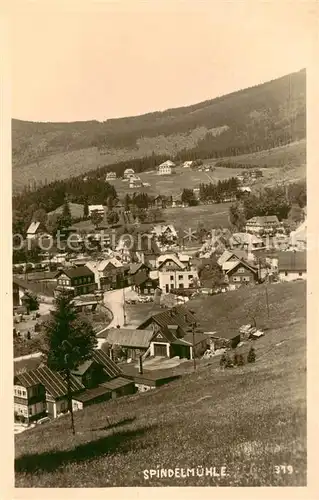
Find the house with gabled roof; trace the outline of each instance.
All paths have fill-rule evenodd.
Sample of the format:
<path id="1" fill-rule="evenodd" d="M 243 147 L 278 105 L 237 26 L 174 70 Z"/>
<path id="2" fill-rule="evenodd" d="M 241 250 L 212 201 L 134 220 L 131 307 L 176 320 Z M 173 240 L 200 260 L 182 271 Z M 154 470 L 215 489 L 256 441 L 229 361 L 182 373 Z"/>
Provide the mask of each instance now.
<path id="1" fill-rule="evenodd" d="M 67 411 L 67 383 L 61 374 L 52 370 L 47 365 L 41 365 L 33 370 L 17 374 L 14 378 L 14 410 L 19 415 L 23 415 L 27 421 L 36 420 L 47 414 L 55 419 L 59 413 Z M 79 392 L 85 388 L 84 385 L 71 375 L 71 389 L 74 393 Z"/>
<path id="2" fill-rule="evenodd" d="M 42 364 L 33 370 L 16 374 L 14 378 L 15 412 L 19 415 L 24 415 L 27 421 L 36 420 L 47 414 L 51 419 L 68 410 L 67 395 L 67 382 L 61 373 L 52 370 L 47 366 Z M 72 405 L 74 410 L 81 410 L 84 406 L 135 392 L 134 382 L 124 376 L 118 365 L 105 353 L 100 349 L 95 349 L 90 360 L 85 361 L 76 369 L 71 372 Z"/>
<path id="3" fill-rule="evenodd" d="M 286 281 L 303 280 L 307 278 L 307 251 L 288 251 L 286 252 L 280 252 L 277 254 L 278 260 L 278 267 L 279 279 L 282 281 Z"/>
<path id="4" fill-rule="evenodd" d="M 257 216 L 253 217 L 246 222 L 246 226 L 245 228 L 247 232 L 257 233 L 264 232 L 270 232 L 274 231 L 278 228 L 280 224 L 277 215 L 268 215 L 266 216 Z"/>
<path id="5" fill-rule="evenodd" d="M 157 288 L 158 288 L 159 284 L 159 277 L 151 277 L 150 273 L 149 273 L 145 271 L 142 271 L 135 276 L 134 275 L 133 284 L 133 288 L 138 294 L 145 295 L 154 295 Z"/>
<path id="6" fill-rule="evenodd" d="M 94 272 L 85 265 L 80 266 L 71 268 L 67 268 L 60 270 L 57 276 L 57 286 L 55 290 L 56 294 L 60 293 L 61 291 L 66 290 L 70 291 L 74 296 L 82 295 L 92 293 L 96 290 L 96 285 Z"/>
<path id="7" fill-rule="evenodd" d="M 192 359 L 195 354 L 195 356 L 200 352 L 204 352 L 207 347 L 207 337 L 202 333 L 191 330 L 195 327 L 197 322 L 196 318 L 188 309 L 183 306 L 177 306 L 151 316 L 137 327 L 142 330 L 146 329 L 150 330 L 154 333 L 150 346 L 150 355 L 154 356 L 173 357 L 178 356 L 182 358 Z"/>
<path id="8" fill-rule="evenodd" d="M 120 346 L 127 351 L 127 359 L 135 360 L 146 353 L 149 348 L 154 333 L 150 330 L 122 328 L 107 328 L 97 334 L 97 338 L 100 345 L 107 343 L 111 348 L 114 346 Z"/>
<path id="9" fill-rule="evenodd" d="M 259 236 L 245 232 L 239 232 L 237 233 L 233 233 L 229 240 L 229 244 L 231 249 L 243 249 L 251 251 L 261 248 L 264 246 L 263 240 Z"/>
<path id="10" fill-rule="evenodd" d="M 229 285 L 229 289 L 233 290 L 243 285 L 253 284 L 257 283 L 259 279 L 259 275 L 258 268 L 254 266 L 243 260 L 234 260 L 225 272 L 225 280 Z"/>

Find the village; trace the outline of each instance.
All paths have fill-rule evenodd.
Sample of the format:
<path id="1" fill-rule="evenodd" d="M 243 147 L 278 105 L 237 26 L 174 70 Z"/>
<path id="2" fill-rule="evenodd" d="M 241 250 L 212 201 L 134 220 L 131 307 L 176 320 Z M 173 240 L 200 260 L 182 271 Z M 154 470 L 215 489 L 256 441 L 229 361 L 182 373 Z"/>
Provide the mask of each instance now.
<path id="1" fill-rule="evenodd" d="M 130 210 L 119 199 L 110 206 L 88 205 L 84 216 L 85 206 L 67 202 L 54 212 L 69 215 L 69 225 L 63 229 L 59 248 L 56 234 L 50 234 L 44 223 L 34 219 L 26 230 L 26 240 L 31 248 L 49 241 L 55 243 L 52 250 L 37 252 L 37 262 L 14 263 L 13 276 L 13 306 L 15 366 L 14 385 L 14 408 L 17 433 L 68 413 L 66 383 L 62 375 L 46 366 L 41 355 L 41 339 L 43 323 L 49 318 L 56 298 L 66 290 L 72 294 L 74 306 L 92 321 L 98 343 L 92 358 L 72 372 L 72 406 L 74 411 L 107 400 L 154 389 L 167 384 L 212 359 L 218 359 L 221 364 L 231 365 L 233 356 L 243 364 L 245 359 L 254 359 L 254 343 L 266 334 L 251 317 L 234 329 L 219 331 L 217 325 L 202 322 L 196 310 L 204 304 L 207 297 L 223 294 L 230 305 L 234 291 L 246 289 L 253 295 L 263 286 L 267 292 L 268 285 L 306 280 L 306 209 L 302 210 L 299 224 L 291 227 L 278 219 L 277 215 L 254 216 L 247 220 L 241 231 L 233 227 L 201 227 L 199 231 L 175 229 L 174 220 L 151 223 L 131 218 Z M 251 188 L 243 186 L 249 180 L 247 176 L 239 179 L 224 198 L 228 202 L 241 196 L 250 196 Z M 186 200 L 169 198 L 159 195 L 153 199 L 150 210 L 171 206 L 188 207 Z M 174 164 L 169 160 L 158 167 L 158 175 L 171 175 Z M 123 180 L 132 183 L 138 182 L 133 171 L 125 172 Z M 117 174 L 111 171 L 107 176 L 107 183 Z M 81 222 L 74 222 L 80 212 L 83 217 Z M 184 168 L 192 168 L 192 162 L 185 162 Z M 108 224 L 112 218 L 117 224 Z M 251 173 L 253 179 L 259 173 Z M 117 230 L 110 231 L 115 225 Z"/>

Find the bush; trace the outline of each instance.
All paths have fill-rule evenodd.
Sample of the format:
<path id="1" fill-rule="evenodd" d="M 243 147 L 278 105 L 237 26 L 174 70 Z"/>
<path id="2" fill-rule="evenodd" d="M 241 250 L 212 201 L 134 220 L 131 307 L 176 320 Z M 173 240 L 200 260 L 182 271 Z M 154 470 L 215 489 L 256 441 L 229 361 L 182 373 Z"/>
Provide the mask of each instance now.
<path id="1" fill-rule="evenodd" d="M 223 368 L 225 367 L 227 359 L 225 354 L 222 354 L 221 358 L 220 359 L 220 367 Z"/>
<path id="2" fill-rule="evenodd" d="M 226 359 L 225 368 L 232 368 L 234 366 L 232 361 L 228 355 L 227 354 Z"/>
<path id="3" fill-rule="evenodd" d="M 239 354 L 238 359 L 238 366 L 242 366 L 246 363 L 244 363 L 244 358 L 242 354 Z"/>
<path id="4" fill-rule="evenodd" d="M 255 349 L 252 347 L 251 347 L 248 354 L 247 358 L 247 362 L 250 363 L 254 363 L 256 359 Z"/>

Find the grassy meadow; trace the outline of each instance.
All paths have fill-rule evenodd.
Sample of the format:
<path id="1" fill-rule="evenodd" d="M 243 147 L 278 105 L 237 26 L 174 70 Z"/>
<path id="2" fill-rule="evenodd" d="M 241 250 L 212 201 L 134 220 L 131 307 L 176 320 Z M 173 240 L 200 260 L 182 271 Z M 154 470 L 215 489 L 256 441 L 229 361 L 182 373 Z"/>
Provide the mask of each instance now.
<path id="1" fill-rule="evenodd" d="M 89 407 L 75 414 L 76 435 L 72 437 L 68 416 L 63 417 L 53 422 L 24 432 L 15 437 L 16 453 L 15 463 L 16 487 L 76 487 L 143 486 L 306 486 L 306 349 L 305 326 L 305 283 L 289 283 L 270 286 L 269 303 L 274 308 L 271 321 L 264 337 L 254 343 L 256 351 L 256 363 L 221 371 L 217 358 L 198 364 L 196 372 L 186 374 L 180 379 L 162 388 Z M 226 467 L 227 477 L 196 476 L 146 479 L 143 470 L 166 468 L 194 468 L 199 467 Z M 224 295 L 223 302 L 230 305 L 222 311 L 219 296 L 207 298 L 211 310 L 215 312 L 218 323 L 223 318 L 227 321 L 225 311 L 229 311 L 229 328 L 233 323 L 231 303 L 238 312 L 241 303 L 247 302 L 247 291 L 238 290 Z M 262 291 L 256 287 L 250 292 L 251 307 L 255 296 L 258 303 Z M 292 472 L 277 472 L 277 465 L 292 465 Z"/>

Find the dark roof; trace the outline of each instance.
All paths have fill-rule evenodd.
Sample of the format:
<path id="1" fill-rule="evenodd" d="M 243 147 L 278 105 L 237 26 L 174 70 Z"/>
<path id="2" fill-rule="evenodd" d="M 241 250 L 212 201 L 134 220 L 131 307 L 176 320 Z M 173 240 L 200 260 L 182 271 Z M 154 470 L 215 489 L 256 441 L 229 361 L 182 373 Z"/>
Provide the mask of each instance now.
<path id="1" fill-rule="evenodd" d="M 87 402 L 105 394 L 110 393 L 111 393 L 111 390 L 107 388 L 100 385 L 100 386 L 97 387 L 92 389 L 88 389 L 78 395 L 73 397 L 74 400 L 82 402 Z"/>
<path id="2" fill-rule="evenodd" d="M 233 263 L 235 264 L 230 269 L 226 270 L 226 274 L 227 274 L 231 272 L 239 266 L 243 266 L 249 269 L 254 273 L 257 274 L 258 272 L 258 268 L 254 266 L 247 263 L 246 261 L 242 260 L 237 260 L 239 261 Z"/>
<path id="3" fill-rule="evenodd" d="M 135 275 L 133 279 L 133 283 L 138 286 L 142 284 L 148 279 L 148 275 L 146 271 L 145 270 L 141 270 L 138 274 Z"/>
<path id="4" fill-rule="evenodd" d="M 93 362 L 93 360 L 88 360 L 86 361 L 80 365 L 77 369 L 71 371 L 75 375 L 83 375 L 88 369 L 92 364 Z"/>
<path id="5" fill-rule="evenodd" d="M 123 347 L 142 348 L 148 348 L 151 340 L 154 335 L 152 331 L 148 330 L 128 329 L 123 329 L 111 328 L 104 331 L 96 336 L 100 338 L 105 338 L 106 342 L 112 345 L 117 344 Z"/>
<path id="6" fill-rule="evenodd" d="M 33 385 L 42 384 L 45 388 L 47 392 L 51 394 L 54 398 L 58 398 L 67 395 L 67 386 L 66 382 L 60 373 L 53 371 L 49 367 L 44 365 L 39 367 L 34 370 L 26 372 L 21 373 L 15 377 L 15 382 L 17 381 L 25 387 L 32 387 Z M 71 375 L 71 389 L 74 393 L 85 388 L 75 377 Z"/>
<path id="7" fill-rule="evenodd" d="M 292 252 L 282 252 L 278 253 L 278 271 L 306 271 L 307 265 L 307 259 L 306 252 L 296 252 L 290 251 Z"/>
<path id="8" fill-rule="evenodd" d="M 143 374 L 138 373 L 140 368 L 126 364 L 123 367 L 123 372 L 126 376 L 131 377 L 138 383 L 140 378 L 146 381 L 153 381 L 167 380 L 181 377 L 180 375 L 175 373 L 174 369 L 152 370 L 148 370 L 143 368 Z"/>
<path id="9" fill-rule="evenodd" d="M 114 379 L 103 383 L 101 384 L 100 385 L 110 390 L 115 390 L 132 384 L 132 382 L 130 379 L 122 377 L 118 377 Z"/>
<path id="10" fill-rule="evenodd" d="M 187 308 L 181 305 L 163 311 L 159 313 L 152 316 L 142 323 L 138 328 L 143 329 L 153 320 L 160 326 L 166 328 L 170 325 L 177 325 L 184 329 L 188 327 L 192 323 L 196 322 L 196 318 Z"/>
<path id="11" fill-rule="evenodd" d="M 60 271 L 41 271 L 43 272 L 28 273 L 28 280 L 31 281 L 37 281 L 49 279 L 55 279 L 57 276 L 59 272 Z"/>
<path id="12" fill-rule="evenodd" d="M 121 370 L 115 362 L 111 360 L 109 356 L 100 349 L 95 349 L 92 358 L 92 360 L 99 364 L 104 366 L 105 370 L 104 370 L 107 375 L 111 377 L 116 377 L 122 374 Z"/>
<path id="13" fill-rule="evenodd" d="M 132 263 L 129 265 L 129 269 L 128 274 L 133 275 L 141 268 L 143 268 L 145 264 L 141 263 Z"/>
<path id="14" fill-rule="evenodd" d="M 60 271 L 59 270 L 59 275 L 65 273 L 69 278 L 73 278 L 87 276 L 94 276 L 94 273 L 86 266 L 80 265 L 80 266 L 73 268 L 64 269 Z"/>
<path id="15" fill-rule="evenodd" d="M 194 335 L 194 339 L 192 333 L 187 333 L 183 339 L 186 342 L 191 345 L 193 345 L 193 341 L 195 346 L 196 345 L 204 341 L 208 341 L 208 336 L 200 332 L 195 332 Z"/>
<path id="16" fill-rule="evenodd" d="M 37 294 L 37 293 L 41 293 L 41 289 L 40 289 L 38 284 L 36 283 L 30 282 L 19 278 L 13 277 L 13 284 L 25 290 L 29 290 L 34 293 Z M 42 292 L 43 294 L 45 293 L 43 292 Z"/>
<path id="17" fill-rule="evenodd" d="M 210 335 L 208 333 L 206 336 L 207 338 L 211 337 L 229 340 L 233 339 L 239 336 L 240 336 L 240 332 L 238 330 L 234 331 L 230 330 L 227 330 L 220 334 L 217 332 L 214 333 Z"/>

